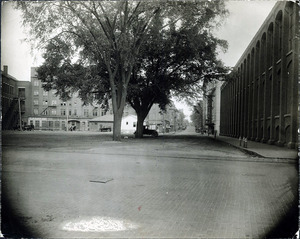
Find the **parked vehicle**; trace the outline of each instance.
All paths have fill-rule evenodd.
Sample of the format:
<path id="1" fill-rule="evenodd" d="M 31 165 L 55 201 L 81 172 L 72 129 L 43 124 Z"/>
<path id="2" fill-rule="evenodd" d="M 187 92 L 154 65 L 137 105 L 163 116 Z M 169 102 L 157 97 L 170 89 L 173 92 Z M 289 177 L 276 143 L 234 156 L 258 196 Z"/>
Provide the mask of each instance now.
<path id="1" fill-rule="evenodd" d="M 150 129 L 146 126 L 144 126 L 143 129 L 143 135 L 150 135 L 154 137 L 158 137 L 158 132 L 156 130 Z M 136 134 L 136 132 L 133 133 Z"/>
<path id="2" fill-rule="evenodd" d="M 22 131 L 29 131 L 34 130 L 34 125 L 22 125 Z M 13 127 L 13 130 L 21 130 L 19 125 L 15 125 L 17 126 Z"/>
<path id="3" fill-rule="evenodd" d="M 104 132 L 111 132 L 112 128 L 111 130 L 111 127 L 104 127 L 99 129 L 101 130 L 99 131 Z"/>
<path id="4" fill-rule="evenodd" d="M 28 130 L 29 131 L 34 130 L 34 125 L 30 124 L 32 125 L 27 125 L 23 126 L 23 130 Z"/>

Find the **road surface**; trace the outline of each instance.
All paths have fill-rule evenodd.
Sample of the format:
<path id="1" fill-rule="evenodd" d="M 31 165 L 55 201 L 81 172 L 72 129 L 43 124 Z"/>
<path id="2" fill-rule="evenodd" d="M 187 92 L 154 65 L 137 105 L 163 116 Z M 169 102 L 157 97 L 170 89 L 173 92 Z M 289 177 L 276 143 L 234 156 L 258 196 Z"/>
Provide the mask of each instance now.
<path id="1" fill-rule="evenodd" d="M 2 233 L 8 236 L 71 238 L 143 238 L 158 237 L 185 238 L 266 238 L 290 212 L 297 209 L 298 196 L 298 176 L 297 165 L 290 163 L 275 163 L 259 160 L 226 144 L 188 130 L 174 134 L 161 135 L 157 138 L 147 137 L 143 139 L 126 138 L 119 142 L 112 142 L 110 133 L 64 132 L 3 132 L 2 189 Z M 290 231 L 280 233 L 290 237 Z"/>

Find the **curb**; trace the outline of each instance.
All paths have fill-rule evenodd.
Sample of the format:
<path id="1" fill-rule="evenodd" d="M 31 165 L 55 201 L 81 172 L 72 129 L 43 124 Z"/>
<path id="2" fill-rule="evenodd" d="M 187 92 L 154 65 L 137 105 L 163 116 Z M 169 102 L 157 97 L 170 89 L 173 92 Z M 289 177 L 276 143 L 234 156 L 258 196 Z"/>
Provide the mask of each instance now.
<path id="1" fill-rule="evenodd" d="M 240 150 L 241 151 L 246 154 L 250 156 L 255 157 L 262 158 L 264 161 L 269 162 L 289 163 L 297 163 L 298 161 L 298 159 L 297 158 L 293 159 L 289 158 L 271 157 L 267 157 L 257 153 L 249 149 L 234 145 L 234 144 L 224 141 L 223 140 L 218 138 L 214 138 L 214 140 L 216 140 L 220 142 L 224 143 L 233 147 Z"/>
<path id="2" fill-rule="evenodd" d="M 224 141 L 223 140 L 218 138 L 214 138 L 214 140 L 216 140 L 220 142 L 224 143 L 233 147 L 240 150 L 241 151 L 251 156 L 263 158 L 268 158 L 255 152 L 239 146 L 237 146 L 231 143 Z"/>

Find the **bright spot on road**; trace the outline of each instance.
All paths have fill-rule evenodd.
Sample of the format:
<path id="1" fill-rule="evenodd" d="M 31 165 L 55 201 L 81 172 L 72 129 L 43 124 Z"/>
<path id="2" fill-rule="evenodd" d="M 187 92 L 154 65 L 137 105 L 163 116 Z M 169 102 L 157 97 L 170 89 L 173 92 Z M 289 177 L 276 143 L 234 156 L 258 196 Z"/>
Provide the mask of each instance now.
<path id="1" fill-rule="evenodd" d="M 63 226 L 63 230 L 69 231 L 86 232 L 104 232 L 119 231 L 123 231 L 127 230 L 136 229 L 138 226 L 132 223 L 127 221 L 104 217 L 94 217 L 90 219 L 83 219 L 78 221 L 72 222 L 68 222 Z"/>

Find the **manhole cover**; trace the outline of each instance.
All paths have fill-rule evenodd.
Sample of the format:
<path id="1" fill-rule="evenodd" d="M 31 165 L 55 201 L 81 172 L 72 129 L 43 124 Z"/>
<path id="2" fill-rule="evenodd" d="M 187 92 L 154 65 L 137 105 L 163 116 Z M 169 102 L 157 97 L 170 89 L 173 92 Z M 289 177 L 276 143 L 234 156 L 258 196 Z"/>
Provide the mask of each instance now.
<path id="1" fill-rule="evenodd" d="M 113 178 L 99 178 L 91 180 L 88 182 L 99 183 L 105 183 L 109 182 L 113 180 Z"/>

